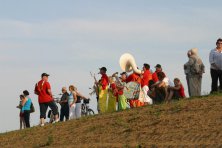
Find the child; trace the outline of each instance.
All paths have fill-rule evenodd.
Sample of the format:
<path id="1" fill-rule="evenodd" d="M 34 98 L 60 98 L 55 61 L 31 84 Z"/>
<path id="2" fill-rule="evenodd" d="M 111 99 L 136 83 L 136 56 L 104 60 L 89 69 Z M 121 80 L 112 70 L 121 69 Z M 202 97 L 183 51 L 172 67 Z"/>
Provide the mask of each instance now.
<path id="1" fill-rule="evenodd" d="M 24 117 L 24 114 L 22 112 L 22 100 L 20 97 L 20 103 L 19 104 L 16 108 L 20 109 L 20 115 L 19 113 L 20 121 L 20 130 L 26 128 Z"/>
<path id="2" fill-rule="evenodd" d="M 182 84 L 178 78 L 175 78 L 174 81 L 174 85 L 176 86 L 172 87 L 169 87 L 170 94 L 169 92 L 169 95 L 165 98 L 167 98 L 166 101 L 169 102 L 170 102 L 172 98 L 174 99 L 185 98 L 185 94 L 183 85 Z"/>

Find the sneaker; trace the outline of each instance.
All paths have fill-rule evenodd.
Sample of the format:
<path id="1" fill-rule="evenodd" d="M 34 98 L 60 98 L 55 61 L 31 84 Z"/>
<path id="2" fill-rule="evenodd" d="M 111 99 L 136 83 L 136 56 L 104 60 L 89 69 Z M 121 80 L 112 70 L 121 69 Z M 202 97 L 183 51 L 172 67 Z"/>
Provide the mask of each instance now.
<path id="1" fill-rule="evenodd" d="M 41 127 L 45 126 L 43 125 L 45 124 L 40 124 Z"/>

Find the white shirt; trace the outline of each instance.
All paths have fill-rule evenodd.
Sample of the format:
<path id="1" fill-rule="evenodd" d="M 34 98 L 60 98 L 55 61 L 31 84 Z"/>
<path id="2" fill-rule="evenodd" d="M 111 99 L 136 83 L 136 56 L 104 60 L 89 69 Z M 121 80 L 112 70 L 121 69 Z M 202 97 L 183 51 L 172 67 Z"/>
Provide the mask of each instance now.
<path id="1" fill-rule="evenodd" d="M 170 80 L 168 77 L 165 77 L 162 81 L 164 82 L 166 86 L 170 86 L 173 87 L 174 85 L 175 84 L 171 81 Z M 161 81 L 159 81 L 154 84 L 162 83 L 161 82 Z"/>
<path id="2" fill-rule="evenodd" d="M 216 64 L 219 69 L 222 70 L 222 52 L 218 51 L 215 47 L 215 49 L 212 49 L 209 56 L 209 61 L 211 65 L 211 69 L 218 69 L 216 67 L 212 65 L 213 63 Z"/>
<path id="3" fill-rule="evenodd" d="M 166 76 L 163 80 L 164 83 L 165 81 L 166 86 L 171 86 L 171 87 L 175 85 L 170 81 L 171 80 L 167 77 Z"/>

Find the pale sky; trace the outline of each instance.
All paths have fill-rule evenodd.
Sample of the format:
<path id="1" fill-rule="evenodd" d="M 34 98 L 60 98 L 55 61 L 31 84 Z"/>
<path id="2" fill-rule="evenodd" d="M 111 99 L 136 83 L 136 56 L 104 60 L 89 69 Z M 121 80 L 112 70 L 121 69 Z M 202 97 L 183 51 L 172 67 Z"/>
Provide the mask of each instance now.
<path id="1" fill-rule="evenodd" d="M 29 90 L 36 109 L 35 113 L 31 115 L 31 125 L 37 125 L 39 118 L 39 108 L 37 100 L 37 96 L 33 94 L 34 85 L 40 78 L 41 73 L 46 72 L 50 74 L 49 80 L 52 86 L 52 90 L 55 95 L 60 93 L 61 87 L 73 84 L 87 97 L 90 92 L 88 88 L 92 86 L 93 80 L 90 75 L 90 71 L 97 73 L 99 67 L 106 66 L 108 70 L 109 75 L 117 71 L 121 72 L 119 64 L 119 59 L 122 54 L 127 52 L 132 54 L 135 58 L 137 65 L 141 68 L 144 63 L 149 63 L 154 71 L 154 66 L 158 63 L 162 65 L 164 71 L 170 79 L 177 77 L 181 79 L 187 91 L 186 82 L 183 70 L 183 64 L 188 60 L 186 54 L 189 49 L 195 47 L 199 49 L 199 53 L 206 67 L 206 72 L 203 78 L 203 94 L 209 92 L 211 83 L 209 72 L 209 67 L 208 56 L 211 49 L 215 48 L 215 42 L 221 36 L 222 28 L 221 10 L 222 0 L 154 0 L 57 0 L 40 0 L 36 1 L 24 0 L 16 0 L 2 1 L 0 7 L 0 63 L 1 75 L 0 79 L 1 101 L 0 106 L 2 118 L 0 122 L 0 132 L 14 130 L 19 128 L 19 110 L 15 108 L 19 102 L 19 96 L 25 88 Z M 92 96 L 92 102 L 91 107 L 96 110 L 95 96 Z"/>

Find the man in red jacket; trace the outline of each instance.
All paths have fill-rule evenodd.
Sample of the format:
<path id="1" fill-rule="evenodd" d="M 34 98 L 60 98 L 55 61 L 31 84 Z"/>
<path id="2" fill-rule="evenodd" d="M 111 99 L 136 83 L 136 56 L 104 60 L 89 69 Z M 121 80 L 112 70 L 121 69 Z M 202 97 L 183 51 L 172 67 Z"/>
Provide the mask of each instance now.
<path id="1" fill-rule="evenodd" d="M 143 92 L 144 98 L 144 103 L 147 104 L 153 104 L 153 103 L 152 99 L 147 95 L 149 94 L 147 94 L 149 90 L 148 85 L 149 85 L 149 81 L 152 80 L 152 75 L 150 71 L 150 65 L 146 63 L 143 65 L 143 74 L 141 76 L 141 87 Z"/>
<path id="2" fill-rule="evenodd" d="M 41 76 L 42 79 L 36 84 L 35 89 L 35 94 L 39 95 L 38 96 L 38 100 L 40 108 L 40 125 L 43 126 L 44 126 L 44 120 L 46 117 L 46 113 L 48 106 L 50 107 L 52 111 L 55 118 L 55 122 L 57 122 L 59 121 L 58 114 L 58 109 L 56 104 L 55 103 L 53 98 L 52 97 L 51 87 L 48 81 L 48 76 L 50 76 L 46 73 L 43 73 Z"/>
<path id="3" fill-rule="evenodd" d="M 162 68 L 160 64 L 158 64 L 155 66 L 156 70 L 152 75 L 152 79 L 154 82 L 155 83 L 159 81 L 157 74 L 160 72 L 162 72 Z"/>
<path id="4" fill-rule="evenodd" d="M 103 113 L 106 112 L 107 107 L 106 103 L 107 99 L 108 91 L 109 80 L 107 75 L 106 72 L 107 71 L 106 67 L 102 67 L 101 69 L 100 67 L 100 72 L 99 72 L 101 75 L 100 83 L 97 83 L 98 86 L 99 84 L 99 101 L 98 99 L 99 107 L 99 113 Z"/>

